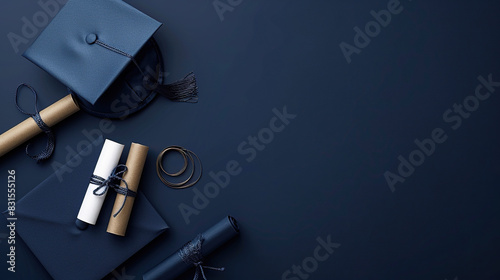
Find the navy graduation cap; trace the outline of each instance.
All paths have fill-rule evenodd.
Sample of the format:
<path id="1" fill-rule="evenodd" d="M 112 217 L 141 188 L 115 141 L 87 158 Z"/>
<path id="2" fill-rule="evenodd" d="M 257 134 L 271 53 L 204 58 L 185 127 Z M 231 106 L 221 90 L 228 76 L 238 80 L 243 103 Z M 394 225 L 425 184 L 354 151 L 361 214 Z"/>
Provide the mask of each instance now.
<path id="1" fill-rule="evenodd" d="M 109 110 L 109 99 L 116 100 L 116 92 L 131 91 L 138 95 L 137 106 L 126 109 L 129 114 L 145 107 L 158 92 L 174 101 L 197 102 L 197 92 L 196 81 L 192 72 L 182 80 L 168 85 L 162 85 L 162 76 L 163 62 L 157 46 L 152 37 L 162 24 L 120 0 L 70 0 L 61 10 L 23 55 L 28 59 L 55 77 L 69 88 L 76 98 L 81 108 L 88 113 L 102 117 L 118 117 Z M 109 90 L 114 92 L 102 104 L 96 104 L 101 97 Z M 146 89 L 146 94 L 136 91 L 137 85 Z M 146 72 L 152 70 L 156 72 L 149 76 Z M 148 83 L 144 83 L 144 79 L 153 80 Z M 142 50 L 143 54 L 138 58 Z"/>
<path id="2" fill-rule="evenodd" d="M 25 57 L 55 77 L 85 100 L 93 104 L 98 100 L 142 47 L 153 35 L 162 24 L 120 0 L 70 0 L 61 10 L 23 55 Z"/>

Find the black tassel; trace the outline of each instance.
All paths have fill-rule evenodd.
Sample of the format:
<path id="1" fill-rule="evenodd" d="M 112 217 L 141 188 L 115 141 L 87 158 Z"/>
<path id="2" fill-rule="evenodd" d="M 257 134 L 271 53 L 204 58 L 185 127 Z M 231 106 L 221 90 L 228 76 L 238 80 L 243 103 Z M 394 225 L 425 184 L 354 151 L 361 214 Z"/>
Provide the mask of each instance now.
<path id="1" fill-rule="evenodd" d="M 173 101 L 183 102 L 198 103 L 198 89 L 195 76 L 193 72 L 191 72 L 183 79 L 170 84 L 164 85 L 158 84 L 158 82 L 154 85 L 153 89 L 164 96 Z M 101 41 L 96 38 L 95 43 L 100 46 L 119 54 L 130 58 L 146 80 L 145 79 L 146 83 L 149 79 L 145 74 L 133 56 L 115 47 L 109 45 Z"/>
<path id="2" fill-rule="evenodd" d="M 156 89 L 157 92 L 163 95 L 169 99 L 173 101 L 181 102 L 198 103 L 198 88 L 196 82 L 196 78 L 193 72 L 192 72 L 187 75 L 183 79 L 170 84 L 164 85 L 159 85 Z"/>

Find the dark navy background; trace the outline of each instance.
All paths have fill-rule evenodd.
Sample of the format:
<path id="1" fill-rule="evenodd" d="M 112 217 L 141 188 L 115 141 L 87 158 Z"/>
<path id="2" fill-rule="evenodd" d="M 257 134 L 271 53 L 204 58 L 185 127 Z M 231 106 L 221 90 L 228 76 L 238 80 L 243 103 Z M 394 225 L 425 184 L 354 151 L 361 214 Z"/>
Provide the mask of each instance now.
<path id="1" fill-rule="evenodd" d="M 219 17 L 211 0 L 195 1 L 127 0 L 130 4 L 165 24 L 155 35 L 165 58 L 169 81 L 177 80 L 192 69 L 197 75 L 201 100 L 196 104 L 174 103 L 158 97 L 148 108 L 125 120 L 112 122 L 116 129 L 104 136 L 128 146 L 132 140 L 151 147 L 140 188 L 170 226 L 170 230 L 132 257 L 105 279 L 140 279 L 143 273 L 195 236 L 229 213 L 241 223 L 241 236 L 210 257 L 208 264 L 227 267 L 225 272 L 207 272 L 208 279 L 282 279 L 284 272 L 314 255 L 318 237 L 341 245 L 309 275 L 309 279 L 500 279 L 500 257 L 499 148 L 500 92 L 492 93 L 455 131 L 443 118 L 443 113 L 473 94 L 481 76 L 500 81 L 499 48 L 500 5 L 495 1 L 401 1 L 402 10 L 348 64 L 339 47 L 341 41 L 353 45 L 354 27 L 364 28 L 373 18 L 369 11 L 387 9 L 388 1 L 228 1 L 237 5 Z M 1 131 L 7 130 L 25 118 L 15 107 L 13 100 L 16 86 L 23 82 L 33 85 L 40 93 L 40 105 L 44 108 L 65 95 L 65 86 L 20 56 L 29 44 L 21 44 L 17 54 L 6 36 L 10 31 L 20 35 L 24 16 L 31 21 L 34 14 L 42 10 L 36 1 L 20 0 L 2 4 L 0 23 L 0 53 Z M 196 187 L 200 190 L 212 180 L 208 173 L 223 171 L 230 160 L 238 161 L 243 170 L 197 215 L 192 215 L 187 225 L 179 210 L 180 203 L 193 206 L 193 189 L 173 190 L 163 186 L 156 176 L 154 162 L 158 153 L 169 145 L 181 145 L 196 152 L 204 163 L 205 174 Z M 51 164 L 66 162 L 67 148 L 74 149 L 85 137 L 82 131 L 99 128 L 99 119 L 79 112 L 56 127 L 57 145 L 54 157 L 44 164 L 37 164 L 26 156 L 22 146 L 0 159 L 0 166 L 5 186 L 9 169 L 16 169 L 17 195 L 18 200 L 53 172 Z M 448 138 L 402 183 L 397 183 L 392 193 L 383 175 L 387 171 L 397 174 L 400 154 L 406 159 L 416 147 L 414 139 L 430 138 L 434 128 L 443 128 Z M 7 271 L 7 229 L 0 228 L 0 274 L 2 279 L 50 279 L 49 275 L 18 236 L 16 243 L 16 274 Z M 284 107 L 296 117 L 248 162 L 249 155 L 238 152 L 239 145 L 269 126 L 275 108 L 281 111 Z M 7 191 L 0 195 L 0 208 L 7 208 Z M 193 279 L 190 271 L 179 279 Z"/>

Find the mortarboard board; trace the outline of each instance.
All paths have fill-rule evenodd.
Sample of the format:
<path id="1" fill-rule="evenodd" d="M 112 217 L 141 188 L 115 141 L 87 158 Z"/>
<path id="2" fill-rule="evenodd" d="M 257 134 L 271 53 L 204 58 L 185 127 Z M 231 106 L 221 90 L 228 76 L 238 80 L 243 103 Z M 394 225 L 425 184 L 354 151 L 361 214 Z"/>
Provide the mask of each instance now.
<path id="1" fill-rule="evenodd" d="M 94 104 L 120 74 L 142 47 L 152 36 L 162 24 L 139 11 L 121 0 L 70 0 L 61 10 L 23 55 L 25 57 L 55 77 L 77 94 L 88 102 Z"/>
<path id="2" fill-rule="evenodd" d="M 100 216 L 95 226 L 91 226 L 82 231 L 75 226 L 75 219 L 86 191 L 89 179 L 99 155 L 100 149 L 104 140 L 100 137 L 58 170 L 17 202 L 15 216 L 17 218 L 16 231 L 53 278 L 58 279 L 101 279 L 167 229 L 167 225 L 139 189 L 125 237 L 117 236 L 106 232 L 109 215 L 112 211 L 114 199 L 106 199 L 102 208 Z M 80 159 L 81 165 L 74 167 Z M 9 212 L 3 212 L 10 219 Z"/>

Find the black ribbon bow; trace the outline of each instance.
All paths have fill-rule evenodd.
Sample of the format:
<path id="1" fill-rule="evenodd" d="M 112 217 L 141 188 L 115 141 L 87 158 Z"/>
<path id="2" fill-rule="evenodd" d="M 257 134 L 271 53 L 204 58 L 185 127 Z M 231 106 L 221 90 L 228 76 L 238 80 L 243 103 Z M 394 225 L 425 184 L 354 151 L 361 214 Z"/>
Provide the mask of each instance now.
<path id="1" fill-rule="evenodd" d="M 197 280 L 201 274 L 204 280 L 207 280 L 206 275 L 205 277 L 204 269 L 207 269 L 219 271 L 224 271 L 223 267 L 220 268 L 208 266 L 203 265 L 203 256 L 201 251 L 204 238 L 200 233 L 194 240 L 187 243 L 178 251 L 178 255 L 184 262 L 189 264 L 193 264 L 196 268 L 195 274 L 193 280 Z"/>
<path id="2" fill-rule="evenodd" d="M 90 179 L 90 183 L 98 186 L 93 192 L 94 195 L 99 196 L 106 194 L 107 190 L 110 188 L 114 190 L 119 194 L 124 195 L 124 199 L 122 204 L 120 208 L 112 217 L 116 217 L 122 210 L 126 203 L 127 197 L 136 197 L 136 192 L 129 189 L 128 184 L 123 178 L 123 174 L 128 170 L 127 165 L 121 164 L 114 168 L 112 172 L 107 179 L 101 177 L 93 174 Z M 124 182 L 125 188 L 121 187 L 119 182 Z M 119 171 L 117 170 L 122 169 Z"/>
<path id="3" fill-rule="evenodd" d="M 33 155 L 29 153 L 29 147 L 31 143 L 27 145 L 25 150 L 27 155 L 33 159 L 38 163 L 49 158 L 53 153 L 55 146 L 55 138 L 54 134 L 50 128 L 50 127 L 45 124 L 41 118 L 37 105 L 38 95 L 34 88 L 27 84 L 24 83 L 19 85 L 16 91 L 15 98 L 15 103 L 17 108 L 20 112 L 33 118 L 36 123 L 40 129 L 44 132 L 47 137 L 47 143 L 44 149 L 37 155 Z M 18 103 L 18 97 L 20 90 L 24 87 L 28 87 L 34 95 L 35 99 L 35 103 L 34 107 L 35 109 L 35 113 L 29 113 L 21 109 Z"/>

